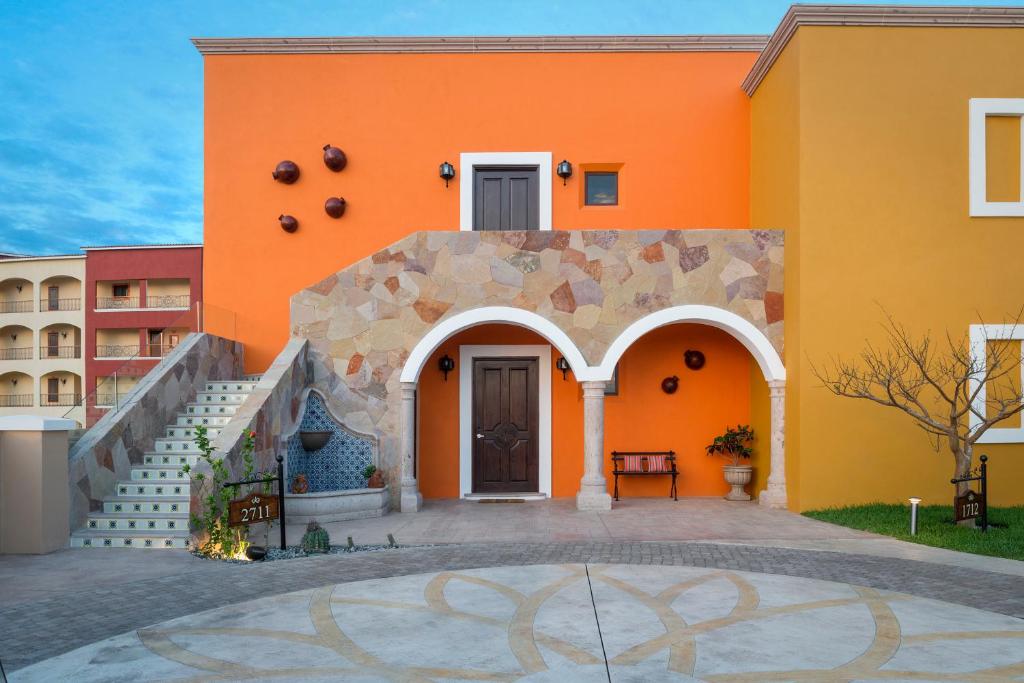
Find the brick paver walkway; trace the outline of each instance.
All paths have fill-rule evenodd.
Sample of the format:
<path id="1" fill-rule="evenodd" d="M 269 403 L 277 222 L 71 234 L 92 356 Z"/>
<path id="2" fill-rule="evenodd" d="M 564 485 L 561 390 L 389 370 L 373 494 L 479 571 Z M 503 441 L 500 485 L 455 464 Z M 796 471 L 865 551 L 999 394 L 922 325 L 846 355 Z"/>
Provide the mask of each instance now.
<path id="1" fill-rule="evenodd" d="M 467 544 L 412 548 L 246 565 L 205 562 L 190 563 L 187 573 L 121 581 L 115 585 L 77 586 L 73 580 L 44 598 L 16 602 L 0 609 L 0 656 L 8 672 L 95 641 L 185 615 L 259 597 L 332 584 L 433 571 L 502 566 L 574 563 L 655 564 L 723 568 L 828 580 L 896 591 L 1024 618 L 1024 585 L 1019 576 L 895 558 L 770 547 L 689 542 L 603 542 L 599 543 L 513 543 Z"/>

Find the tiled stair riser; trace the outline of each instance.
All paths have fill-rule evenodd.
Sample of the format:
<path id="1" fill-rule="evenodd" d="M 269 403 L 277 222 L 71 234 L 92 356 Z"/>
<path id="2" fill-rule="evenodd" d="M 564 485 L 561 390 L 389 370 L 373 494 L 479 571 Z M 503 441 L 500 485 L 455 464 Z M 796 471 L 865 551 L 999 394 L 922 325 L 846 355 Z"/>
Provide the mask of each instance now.
<path id="1" fill-rule="evenodd" d="M 114 495 L 104 500 L 102 511 L 90 513 L 85 528 L 74 532 L 71 538 L 71 547 L 115 547 L 175 549 L 187 548 L 189 538 L 189 477 L 182 469 L 184 465 L 195 466 L 201 454 L 195 439 L 195 428 L 200 425 L 208 427 L 208 436 L 212 440 L 229 421 L 259 380 L 241 382 L 209 383 L 176 419 L 176 423 L 165 428 L 164 435 L 155 438 L 153 450 L 143 455 L 143 463 L 132 467 L 130 480 L 118 482 Z"/>

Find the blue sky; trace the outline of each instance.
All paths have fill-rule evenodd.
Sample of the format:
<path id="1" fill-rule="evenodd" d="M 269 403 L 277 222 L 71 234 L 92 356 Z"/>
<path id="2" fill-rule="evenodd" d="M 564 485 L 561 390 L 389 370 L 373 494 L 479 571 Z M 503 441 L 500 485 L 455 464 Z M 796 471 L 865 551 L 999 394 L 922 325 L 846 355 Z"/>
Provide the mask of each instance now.
<path id="1" fill-rule="evenodd" d="M 196 241 L 202 240 L 202 59 L 187 39 L 193 36 L 557 34 L 771 33 L 790 3 L 780 0 L 442 0 L 301 2 L 206 1 L 63 2 L 0 0 L 0 250 L 21 253 L 70 253 L 83 245 Z M 991 0 L 981 4 L 1012 5 L 1017 0 Z"/>

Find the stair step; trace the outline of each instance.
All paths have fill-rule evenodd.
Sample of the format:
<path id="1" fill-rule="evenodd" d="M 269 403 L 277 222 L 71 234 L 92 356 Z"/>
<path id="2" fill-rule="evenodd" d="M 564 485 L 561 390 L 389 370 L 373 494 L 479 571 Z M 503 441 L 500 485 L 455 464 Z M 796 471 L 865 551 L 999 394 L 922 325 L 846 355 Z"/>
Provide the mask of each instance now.
<path id="1" fill-rule="evenodd" d="M 165 439 L 189 439 L 194 440 L 196 436 L 195 427 L 187 426 L 170 426 L 165 428 Z M 218 427 L 207 427 L 207 434 L 208 438 L 213 439 L 220 433 L 221 429 Z"/>
<path id="2" fill-rule="evenodd" d="M 189 512 L 190 500 L 188 496 L 164 496 L 160 497 L 132 496 L 117 496 L 104 498 L 102 514 L 115 514 L 122 513 L 126 514 L 147 515 L 156 513 L 163 514 L 180 514 Z M 90 513 L 96 516 L 101 513 Z"/>
<path id="3" fill-rule="evenodd" d="M 189 482 L 189 476 L 177 466 L 172 466 L 168 467 L 155 465 L 147 467 L 133 467 L 131 471 L 131 479 L 133 483 L 144 482 Z"/>
<path id="4" fill-rule="evenodd" d="M 153 452 L 160 453 L 201 453 L 198 445 L 194 439 L 179 439 L 164 437 L 159 437 L 155 439 Z"/>
<path id="5" fill-rule="evenodd" d="M 82 530 L 74 532 L 71 537 L 71 547 L 126 547 L 144 549 L 148 548 L 157 549 L 186 549 L 191 536 L 187 526 L 181 530 L 169 530 L 153 533 L 140 533 L 120 531 Z"/>
<path id="6" fill-rule="evenodd" d="M 220 404 L 198 405 L 190 404 L 186 406 L 186 414 L 194 416 L 233 416 L 237 410 L 240 404 Z"/>
<path id="7" fill-rule="evenodd" d="M 198 392 L 195 401 L 190 402 L 190 405 L 195 404 L 205 405 L 208 404 L 240 404 L 246 400 L 248 393 L 234 393 L 212 392 Z"/>
<path id="8" fill-rule="evenodd" d="M 94 513 L 89 516 L 86 526 L 86 530 L 105 532 L 118 531 L 144 533 L 155 533 L 188 529 L 188 513 L 131 513 Z"/>
<path id="9" fill-rule="evenodd" d="M 222 426 L 227 424 L 231 420 L 231 415 L 199 415 L 184 413 L 179 413 L 177 419 L 177 426 Z"/>
<path id="10" fill-rule="evenodd" d="M 118 496 L 161 497 L 168 496 L 190 496 L 190 480 L 181 481 L 176 480 L 156 481 L 142 481 L 132 480 L 119 482 L 115 490 Z"/>
<path id="11" fill-rule="evenodd" d="M 143 455 L 143 466 L 169 466 L 194 465 L 198 462 L 200 455 L 196 453 L 189 454 L 181 453 L 170 453 L 148 452 Z"/>
<path id="12" fill-rule="evenodd" d="M 204 388 L 208 392 L 251 392 L 259 380 L 250 380 L 246 379 L 241 381 L 207 383 Z"/>

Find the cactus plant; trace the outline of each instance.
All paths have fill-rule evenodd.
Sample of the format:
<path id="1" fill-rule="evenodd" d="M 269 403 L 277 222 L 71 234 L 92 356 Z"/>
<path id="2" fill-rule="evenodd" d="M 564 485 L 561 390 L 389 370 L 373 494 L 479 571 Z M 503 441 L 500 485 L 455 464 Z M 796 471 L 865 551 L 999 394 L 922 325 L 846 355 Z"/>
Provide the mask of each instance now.
<path id="1" fill-rule="evenodd" d="M 301 542 L 302 549 L 308 553 L 325 553 L 329 551 L 330 543 L 328 532 L 314 520 L 308 523 L 306 532 L 303 536 Z"/>

